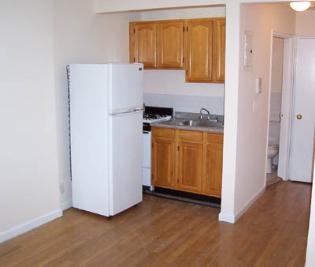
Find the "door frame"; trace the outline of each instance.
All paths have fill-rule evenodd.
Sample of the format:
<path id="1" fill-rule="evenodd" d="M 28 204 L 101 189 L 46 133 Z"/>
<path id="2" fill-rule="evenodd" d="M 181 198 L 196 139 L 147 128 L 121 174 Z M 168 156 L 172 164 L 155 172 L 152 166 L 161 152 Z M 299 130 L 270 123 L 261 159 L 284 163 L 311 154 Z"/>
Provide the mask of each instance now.
<path id="1" fill-rule="evenodd" d="M 292 108 L 294 81 L 295 57 L 295 35 L 283 33 L 272 30 L 271 33 L 270 47 L 271 51 L 270 56 L 269 75 L 268 96 L 268 113 L 267 138 L 265 158 L 267 164 L 268 150 L 269 141 L 270 117 L 271 96 L 272 76 L 272 71 L 273 65 L 272 67 L 273 53 L 273 38 L 275 37 L 280 38 L 288 42 L 287 44 L 289 48 L 287 51 L 284 48 L 284 58 L 288 56 L 289 59 L 288 64 L 284 70 L 283 68 L 283 82 L 285 79 L 285 75 L 290 75 L 291 79 L 286 79 L 288 88 L 288 99 L 286 105 L 287 114 L 288 118 L 287 117 L 288 124 L 286 128 L 288 133 L 287 139 L 285 143 L 286 149 L 285 157 L 283 161 L 285 173 L 283 180 L 288 180 L 288 175 L 290 155 L 290 148 L 291 130 Z M 267 173 L 265 176 L 265 188 L 267 184 Z M 283 103 L 283 92 L 282 94 L 281 101 L 281 106 Z M 282 105 L 281 111 L 284 109 Z M 282 83 L 282 87 L 285 85 Z M 280 149 L 279 152 L 280 155 Z"/>

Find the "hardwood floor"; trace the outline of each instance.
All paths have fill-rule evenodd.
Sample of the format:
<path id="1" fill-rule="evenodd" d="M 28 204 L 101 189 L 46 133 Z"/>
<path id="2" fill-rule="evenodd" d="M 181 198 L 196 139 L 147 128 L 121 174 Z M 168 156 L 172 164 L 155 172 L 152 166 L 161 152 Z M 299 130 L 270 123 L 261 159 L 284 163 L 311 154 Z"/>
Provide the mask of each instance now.
<path id="1" fill-rule="evenodd" d="M 218 210 L 213 208 L 149 196 L 145 196 L 143 203 L 109 220 L 105 218 L 73 209 L 66 211 L 63 217 L 28 233 L 0 245 L 0 266 L 120 266 L 225 266 L 229 267 L 264 266 L 268 267 L 295 266 L 304 266 L 309 214 L 309 207 L 311 186 L 303 184 L 287 182 L 280 182 L 270 187 L 248 212 L 234 225 L 217 222 Z"/>

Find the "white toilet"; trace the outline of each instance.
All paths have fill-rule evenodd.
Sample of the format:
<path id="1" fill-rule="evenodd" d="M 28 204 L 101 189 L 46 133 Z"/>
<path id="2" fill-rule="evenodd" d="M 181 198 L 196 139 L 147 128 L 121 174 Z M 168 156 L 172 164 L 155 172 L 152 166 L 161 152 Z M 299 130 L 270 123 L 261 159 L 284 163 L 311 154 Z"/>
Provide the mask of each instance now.
<path id="1" fill-rule="evenodd" d="M 279 145 L 277 144 L 269 144 L 268 147 L 267 163 L 266 168 L 266 173 L 272 173 L 272 169 L 273 159 L 278 155 L 279 149 Z"/>

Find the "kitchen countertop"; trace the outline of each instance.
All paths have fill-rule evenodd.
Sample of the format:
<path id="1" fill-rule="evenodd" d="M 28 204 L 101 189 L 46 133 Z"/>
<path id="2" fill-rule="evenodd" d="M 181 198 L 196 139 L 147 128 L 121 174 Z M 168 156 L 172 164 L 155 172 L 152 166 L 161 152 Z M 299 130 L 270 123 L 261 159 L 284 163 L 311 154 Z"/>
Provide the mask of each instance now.
<path id="1" fill-rule="evenodd" d="M 184 130 L 199 131 L 214 133 L 219 133 L 223 134 L 224 132 L 224 126 L 220 127 L 210 127 L 196 126 L 176 125 L 176 122 L 181 120 L 177 119 L 173 119 L 173 120 L 162 122 L 152 123 L 151 125 L 152 127 L 167 128 L 171 128 Z"/>

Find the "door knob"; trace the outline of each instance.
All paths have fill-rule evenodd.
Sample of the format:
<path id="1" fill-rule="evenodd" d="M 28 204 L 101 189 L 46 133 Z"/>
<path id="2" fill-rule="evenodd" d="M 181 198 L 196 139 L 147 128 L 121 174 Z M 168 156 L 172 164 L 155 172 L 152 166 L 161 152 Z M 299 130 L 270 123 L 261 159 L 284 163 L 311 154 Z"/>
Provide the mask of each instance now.
<path id="1" fill-rule="evenodd" d="M 297 114 L 296 117 L 298 120 L 301 120 L 303 116 L 301 114 Z"/>

